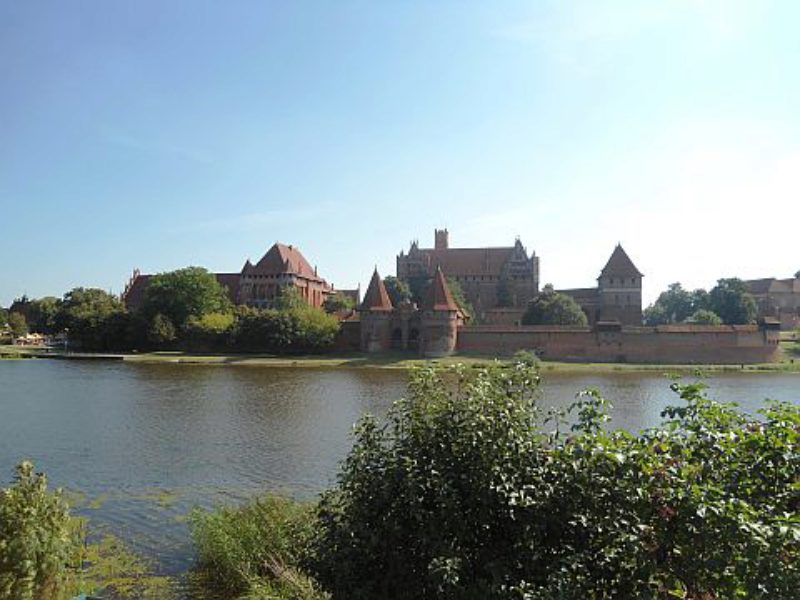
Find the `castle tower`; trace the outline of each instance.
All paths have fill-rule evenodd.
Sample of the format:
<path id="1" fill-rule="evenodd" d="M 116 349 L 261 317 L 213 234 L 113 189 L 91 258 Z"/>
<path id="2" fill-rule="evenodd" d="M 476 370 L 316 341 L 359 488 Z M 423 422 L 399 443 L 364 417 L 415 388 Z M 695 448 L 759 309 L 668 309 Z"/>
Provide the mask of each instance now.
<path id="1" fill-rule="evenodd" d="M 441 230 L 435 229 L 435 250 L 447 250 L 449 247 L 449 234 L 447 228 Z"/>
<path id="2" fill-rule="evenodd" d="M 623 325 L 638 326 L 642 324 L 642 275 L 619 243 L 598 277 L 598 286 L 599 312 L 597 321 L 609 321 L 616 320 Z"/>
<path id="3" fill-rule="evenodd" d="M 438 267 L 428 290 L 422 309 L 422 342 L 420 348 L 422 354 L 427 357 L 441 357 L 450 355 L 455 351 L 456 347 L 458 327 L 461 321 L 461 313 L 452 296 L 443 273 Z"/>
<path id="4" fill-rule="evenodd" d="M 359 308 L 361 325 L 361 350 L 369 353 L 387 351 L 391 348 L 391 324 L 392 314 L 394 309 L 385 286 L 378 273 L 376 267 L 362 303 Z"/>

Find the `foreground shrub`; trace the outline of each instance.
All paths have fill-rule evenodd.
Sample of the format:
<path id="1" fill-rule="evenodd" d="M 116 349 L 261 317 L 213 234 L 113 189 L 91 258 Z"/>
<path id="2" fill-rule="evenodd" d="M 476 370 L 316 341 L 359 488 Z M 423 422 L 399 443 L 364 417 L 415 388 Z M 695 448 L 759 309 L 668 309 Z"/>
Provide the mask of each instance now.
<path id="1" fill-rule="evenodd" d="M 412 376 L 408 399 L 395 405 L 384 425 L 366 417 L 357 428 L 355 446 L 344 464 L 337 487 L 324 495 L 318 509 L 318 533 L 305 565 L 336 599 L 452 599 L 717 598 L 793 598 L 800 587 L 800 408 L 772 403 L 757 420 L 743 416 L 735 408 L 705 399 L 702 385 L 674 386 L 684 403 L 664 411 L 665 424 L 637 435 L 605 429 L 607 403 L 595 393 L 583 394 L 567 416 L 541 415 L 535 404 L 539 376 L 529 364 L 519 363 L 512 368 L 456 369 L 450 377 L 426 368 Z"/>
<path id="2" fill-rule="evenodd" d="M 0 492 L 0 598 L 12 598 L 16 600 L 25 600 L 37 598 L 56 598 L 62 591 L 69 576 L 79 565 L 82 545 L 79 533 L 59 490 L 53 493 L 47 491 L 47 478 L 42 474 L 36 474 L 31 462 L 23 462 L 17 467 L 14 485 Z"/>
<path id="3" fill-rule="evenodd" d="M 268 497 L 235 509 L 221 509 L 216 512 L 195 511 L 191 518 L 191 527 L 198 558 L 198 570 L 204 585 L 227 595 L 222 597 L 236 597 L 295 600 L 315 600 L 323 598 L 311 580 L 297 569 L 313 531 L 313 506 L 296 503 L 290 500 L 276 497 Z"/>
<path id="4" fill-rule="evenodd" d="M 168 578 L 150 576 L 147 564 L 131 553 L 115 538 L 107 536 L 95 544 L 85 544 L 85 522 L 72 516 L 60 490 L 49 492 L 45 475 L 35 473 L 31 462 L 23 462 L 17 467 L 14 485 L 0 491 L 0 600 L 68 600 L 81 593 L 101 593 L 111 598 L 124 599 L 131 598 L 161 600 L 172 598 L 171 582 Z"/>

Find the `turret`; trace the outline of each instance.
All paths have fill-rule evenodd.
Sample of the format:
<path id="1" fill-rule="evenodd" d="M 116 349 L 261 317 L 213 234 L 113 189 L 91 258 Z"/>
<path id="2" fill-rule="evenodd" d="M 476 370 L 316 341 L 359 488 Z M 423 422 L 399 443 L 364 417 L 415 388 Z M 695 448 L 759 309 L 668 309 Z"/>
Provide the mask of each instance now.
<path id="1" fill-rule="evenodd" d="M 615 319 L 624 325 L 638 326 L 642 324 L 642 274 L 634 264 L 620 244 L 618 244 L 598 278 L 599 307 L 600 313 L 598 320 L 610 321 Z"/>
<path id="2" fill-rule="evenodd" d="M 372 278 L 365 294 L 363 302 L 359 308 L 361 324 L 361 349 L 365 352 L 373 352 L 388 351 L 391 346 L 391 320 L 394 309 L 384 283 L 375 268 Z"/>
<path id="3" fill-rule="evenodd" d="M 445 277 L 441 269 L 438 267 L 428 290 L 422 309 L 422 338 L 421 353 L 427 357 L 439 357 L 451 355 L 456 349 L 458 327 L 462 321 L 461 311 L 453 298 Z"/>

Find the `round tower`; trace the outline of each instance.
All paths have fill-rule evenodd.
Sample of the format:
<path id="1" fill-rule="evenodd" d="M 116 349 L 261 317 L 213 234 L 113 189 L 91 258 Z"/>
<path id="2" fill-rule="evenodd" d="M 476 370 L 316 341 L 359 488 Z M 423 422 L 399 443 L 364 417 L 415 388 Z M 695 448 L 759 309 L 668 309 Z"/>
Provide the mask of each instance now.
<path id="1" fill-rule="evenodd" d="M 453 298 L 441 269 L 438 268 L 429 289 L 423 306 L 421 322 L 422 341 L 420 347 L 420 351 L 423 356 L 431 358 L 449 356 L 455 352 L 457 343 L 458 327 L 461 322 L 460 311 Z"/>

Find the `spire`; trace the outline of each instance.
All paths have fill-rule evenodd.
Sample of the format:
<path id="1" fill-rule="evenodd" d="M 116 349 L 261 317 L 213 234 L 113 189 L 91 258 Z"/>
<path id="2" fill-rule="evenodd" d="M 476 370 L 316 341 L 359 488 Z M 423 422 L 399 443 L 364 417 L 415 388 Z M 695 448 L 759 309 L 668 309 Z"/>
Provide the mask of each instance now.
<path id="1" fill-rule="evenodd" d="M 374 312 L 385 311 L 393 311 L 393 306 L 385 286 L 378 273 L 376 267 L 364 297 L 364 300 L 361 306 L 361 311 L 370 311 Z"/>
<path id="2" fill-rule="evenodd" d="M 436 273 L 426 295 L 424 306 L 425 310 L 438 311 L 459 311 L 458 306 L 454 301 L 445 277 L 440 267 L 437 267 Z"/>
<path id="3" fill-rule="evenodd" d="M 632 261 L 619 243 L 618 243 L 613 252 L 606 265 L 601 272 L 601 276 L 636 276 L 640 277 L 644 276 L 638 270 Z"/>

